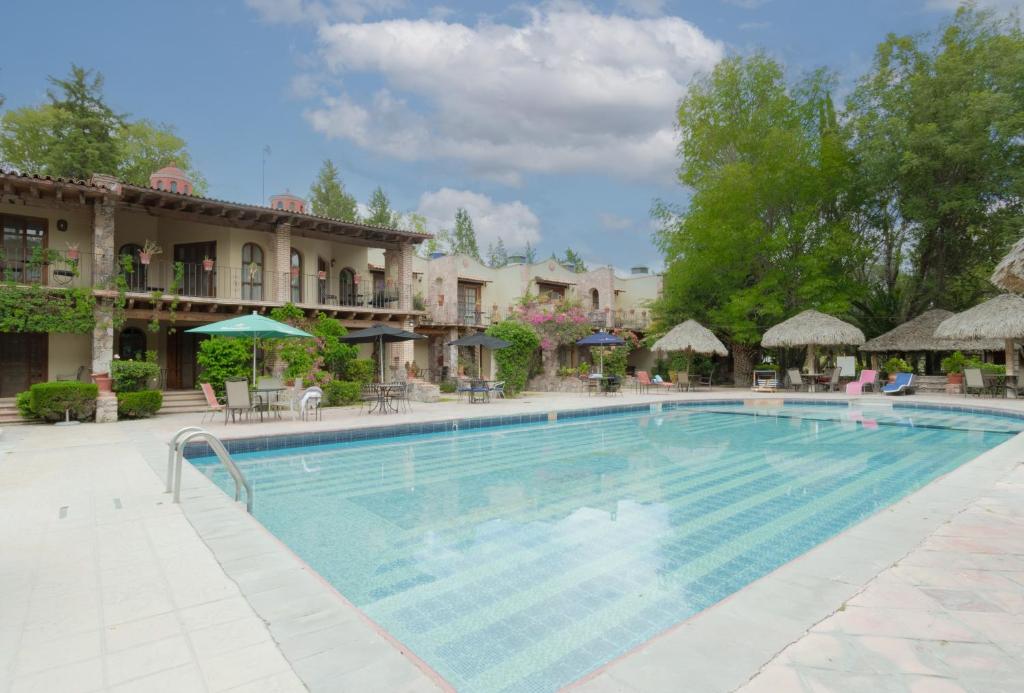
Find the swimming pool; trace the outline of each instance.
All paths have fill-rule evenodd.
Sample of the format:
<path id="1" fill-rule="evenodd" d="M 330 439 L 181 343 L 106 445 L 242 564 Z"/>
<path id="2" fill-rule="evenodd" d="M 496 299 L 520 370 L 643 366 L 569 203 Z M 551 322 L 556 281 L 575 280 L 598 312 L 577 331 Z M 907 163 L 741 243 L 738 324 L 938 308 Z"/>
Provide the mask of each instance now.
<path id="1" fill-rule="evenodd" d="M 732 593 L 798 555 L 1019 432 L 1024 422 L 1017 418 L 919 409 L 805 405 L 753 406 L 718 404 L 643 413 L 620 413 L 559 421 L 409 436 L 234 455 L 255 487 L 255 516 L 357 606 L 428 663 L 460 692 L 553 692 Z M 213 458 L 191 460 L 223 488 L 231 488 L 230 480 Z"/>

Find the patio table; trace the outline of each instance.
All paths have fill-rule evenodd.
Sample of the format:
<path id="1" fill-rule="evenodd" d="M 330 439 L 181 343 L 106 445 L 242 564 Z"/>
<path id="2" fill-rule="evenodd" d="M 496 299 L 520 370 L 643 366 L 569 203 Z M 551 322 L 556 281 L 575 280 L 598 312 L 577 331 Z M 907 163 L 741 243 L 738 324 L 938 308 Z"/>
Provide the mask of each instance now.
<path id="1" fill-rule="evenodd" d="M 282 386 L 266 387 L 268 386 L 256 386 L 251 389 L 256 395 L 258 402 L 257 409 L 260 414 L 260 421 L 263 422 L 263 415 L 265 410 L 269 415 L 271 394 L 279 393 L 287 389 Z"/>
<path id="2" fill-rule="evenodd" d="M 802 383 L 806 385 L 809 392 L 813 393 L 817 391 L 817 385 L 819 385 L 819 379 L 824 376 L 824 374 L 818 373 L 801 373 L 801 377 Z"/>
<path id="3" fill-rule="evenodd" d="M 385 414 L 398 412 L 398 408 L 394 406 L 393 401 L 395 394 L 402 388 L 404 388 L 404 383 L 374 383 L 372 386 L 377 397 L 375 404 L 368 411 L 372 413 Z"/>
<path id="4" fill-rule="evenodd" d="M 477 379 L 471 380 L 469 395 L 469 403 L 485 403 L 490 401 L 490 396 L 491 386 L 496 381 L 492 381 Z"/>

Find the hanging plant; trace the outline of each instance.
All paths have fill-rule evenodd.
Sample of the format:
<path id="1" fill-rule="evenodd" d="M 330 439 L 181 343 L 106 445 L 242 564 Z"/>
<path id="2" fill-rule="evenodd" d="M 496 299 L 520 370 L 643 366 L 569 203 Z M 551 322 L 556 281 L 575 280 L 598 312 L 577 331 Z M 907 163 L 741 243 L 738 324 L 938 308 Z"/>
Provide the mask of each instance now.
<path id="1" fill-rule="evenodd" d="M 207 256 L 204 256 L 202 263 L 204 271 L 211 272 L 214 268 L 215 261 Z"/>
<path id="2" fill-rule="evenodd" d="M 147 239 L 142 247 L 139 251 L 139 260 L 141 264 L 146 265 L 150 264 L 152 257 L 162 253 L 162 248 L 157 244 L 151 240 Z"/>

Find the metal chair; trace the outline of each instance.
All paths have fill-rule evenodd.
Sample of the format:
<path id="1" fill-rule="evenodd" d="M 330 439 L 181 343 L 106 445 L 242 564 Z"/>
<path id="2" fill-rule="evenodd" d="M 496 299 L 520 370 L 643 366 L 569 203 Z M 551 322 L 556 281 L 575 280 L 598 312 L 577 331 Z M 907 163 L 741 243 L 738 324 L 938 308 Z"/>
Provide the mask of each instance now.
<path id="1" fill-rule="evenodd" d="M 976 394 L 980 397 L 983 392 L 986 392 L 990 389 L 985 385 L 982 371 L 978 368 L 966 368 L 963 370 L 964 380 L 963 387 L 965 397 L 969 395 L 971 390 L 977 390 Z"/>
<path id="2" fill-rule="evenodd" d="M 249 384 L 247 379 L 229 380 L 225 382 L 227 401 L 224 408 L 225 412 L 225 425 L 227 424 L 229 415 L 234 422 L 236 412 L 240 415 L 244 414 L 246 419 L 254 409 L 249 388 Z"/>

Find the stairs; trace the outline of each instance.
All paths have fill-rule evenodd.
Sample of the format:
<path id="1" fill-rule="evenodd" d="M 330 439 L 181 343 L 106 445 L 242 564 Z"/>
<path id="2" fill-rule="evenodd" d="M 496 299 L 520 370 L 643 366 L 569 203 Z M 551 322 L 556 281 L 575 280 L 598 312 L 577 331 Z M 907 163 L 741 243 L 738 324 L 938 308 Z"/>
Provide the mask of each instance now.
<path id="1" fill-rule="evenodd" d="M 913 386 L 916 392 L 924 394 L 946 394 L 947 377 L 944 375 L 939 376 L 914 376 Z M 956 389 L 956 394 L 961 393 L 958 385 Z"/>
<path id="2" fill-rule="evenodd" d="M 11 397 L 7 398 L 0 398 L 0 425 L 8 424 L 29 423 L 19 415 L 15 402 L 15 398 Z"/>
<path id="3" fill-rule="evenodd" d="M 158 411 L 158 415 L 167 414 L 188 413 L 205 412 L 208 408 L 203 393 L 199 390 L 165 390 L 163 393 L 163 407 Z"/>

